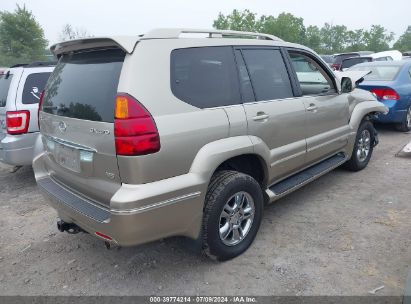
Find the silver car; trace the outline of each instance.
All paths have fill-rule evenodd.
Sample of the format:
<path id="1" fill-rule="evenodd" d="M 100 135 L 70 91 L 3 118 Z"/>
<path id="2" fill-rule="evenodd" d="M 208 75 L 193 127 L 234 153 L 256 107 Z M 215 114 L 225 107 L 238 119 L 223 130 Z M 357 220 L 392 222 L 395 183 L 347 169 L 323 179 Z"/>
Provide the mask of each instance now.
<path id="1" fill-rule="evenodd" d="M 131 246 L 170 236 L 185 236 L 199 241 L 206 255 L 219 260 L 230 259 L 244 252 L 252 243 L 260 226 L 264 204 L 274 201 L 341 165 L 355 171 L 365 168 L 378 141 L 371 119 L 376 113 L 388 111 L 370 92 L 354 89 L 355 84 L 364 75 L 342 74 L 339 78 L 318 55 L 304 46 L 285 42 L 276 37 L 264 34 L 213 30 L 158 29 L 141 36 L 90 38 L 60 43 L 50 49 L 60 59 L 47 85 L 39 116 L 44 152 L 35 158 L 33 164 L 36 180 L 46 199 L 59 212 L 58 230 L 72 233 L 87 232 L 105 241 L 107 245 Z"/>
<path id="2" fill-rule="evenodd" d="M 0 161 L 12 165 L 20 166 L 23 165 L 31 165 L 33 160 L 34 145 L 39 134 L 38 119 L 38 105 L 41 93 L 43 90 L 50 75 L 54 68 L 54 64 L 49 62 L 38 62 L 27 65 L 18 65 L 4 70 L 0 76 Z"/>

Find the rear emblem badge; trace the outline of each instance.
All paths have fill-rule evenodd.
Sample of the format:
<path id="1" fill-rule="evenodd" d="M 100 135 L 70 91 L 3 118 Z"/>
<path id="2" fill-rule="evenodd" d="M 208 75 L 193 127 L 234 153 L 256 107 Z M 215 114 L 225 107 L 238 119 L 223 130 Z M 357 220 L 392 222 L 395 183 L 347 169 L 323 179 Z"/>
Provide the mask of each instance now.
<path id="1" fill-rule="evenodd" d="M 110 131 L 108 130 L 99 130 L 94 128 L 90 128 L 90 132 L 98 135 L 106 135 L 110 134 Z"/>
<path id="2" fill-rule="evenodd" d="M 62 133 L 66 131 L 67 126 L 65 122 L 61 121 L 58 126 L 59 129 Z"/>

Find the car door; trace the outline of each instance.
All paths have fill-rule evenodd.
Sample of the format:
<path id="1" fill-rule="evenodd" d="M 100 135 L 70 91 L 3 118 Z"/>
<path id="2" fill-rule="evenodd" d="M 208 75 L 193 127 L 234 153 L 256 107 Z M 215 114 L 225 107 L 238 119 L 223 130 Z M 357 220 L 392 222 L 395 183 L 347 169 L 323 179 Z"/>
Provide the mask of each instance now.
<path id="1" fill-rule="evenodd" d="M 335 81 L 335 77 L 321 62 L 315 55 L 305 51 L 293 49 L 287 51 L 300 91 L 300 96 L 299 100 L 303 102 L 307 116 L 305 132 L 307 143 L 307 149 L 306 160 L 307 164 L 313 163 L 325 158 L 338 152 L 344 148 L 348 142 L 349 128 L 349 109 L 348 94 L 339 94 Z"/>
<path id="2" fill-rule="evenodd" d="M 248 124 L 248 132 L 252 140 L 263 141 L 267 148 L 269 153 L 270 169 L 269 184 L 294 173 L 303 167 L 306 152 L 305 129 L 305 109 L 303 101 L 294 97 L 294 88 L 287 69 L 282 53 L 279 48 L 269 47 L 260 48 L 245 47 L 235 50 L 239 70 L 242 96 Z"/>

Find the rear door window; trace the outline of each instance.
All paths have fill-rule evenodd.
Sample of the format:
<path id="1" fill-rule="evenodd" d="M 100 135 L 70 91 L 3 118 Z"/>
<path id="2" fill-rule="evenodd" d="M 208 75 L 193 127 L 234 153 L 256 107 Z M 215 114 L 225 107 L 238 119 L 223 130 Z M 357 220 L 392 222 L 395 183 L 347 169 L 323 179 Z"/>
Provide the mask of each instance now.
<path id="1" fill-rule="evenodd" d="M 276 49 L 243 49 L 242 52 L 254 91 L 256 101 L 261 101 L 268 100 L 289 98 L 294 96 L 293 93 L 288 73 L 280 51 Z"/>
<path id="2" fill-rule="evenodd" d="M 119 49 L 103 49 L 64 54 L 60 59 L 47 84 L 42 105 L 42 111 L 56 115 L 94 121 L 110 122 L 114 122 L 114 107 L 120 75 L 125 56 L 125 52 Z"/>
<path id="3" fill-rule="evenodd" d="M 174 95 L 181 100 L 189 104 L 199 108 L 206 108 L 239 104 L 241 101 L 233 52 L 232 47 L 198 47 L 173 50 L 171 54 L 171 88 Z"/>
<path id="4" fill-rule="evenodd" d="M 25 104 L 36 104 L 39 102 L 41 93 L 44 89 L 48 79 L 50 76 L 51 72 L 45 72 L 43 73 L 35 73 L 28 75 L 28 76 L 24 85 L 22 99 L 22 103 Z"/>
<path id="5" fill-rule="evenodd" d="M 4 75 L 0 75 L 0 107 L 5 107 L 6 105 L 8 93 L 11 82 L 13 75 L 11 74 L 2 74 Z"/>

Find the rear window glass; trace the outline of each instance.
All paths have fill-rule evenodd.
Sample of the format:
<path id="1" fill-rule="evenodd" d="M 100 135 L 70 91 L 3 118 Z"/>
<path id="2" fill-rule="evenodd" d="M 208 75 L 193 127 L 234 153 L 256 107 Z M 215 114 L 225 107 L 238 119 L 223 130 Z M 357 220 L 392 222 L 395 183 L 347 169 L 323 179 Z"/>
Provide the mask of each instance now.
<path id="1" fill-rule="evenodd" d="M 48 79 L 50 76 L 51 72 L 47 72 L 49 73 L 38 73 L 30 74 L 26 79 L 24 86 L 22 98 L 22 103 L 25 104 L 35 104 L 39 102 L 41 93 L 44 89 Z"/>
<path id="2" fill-rule="evenodd" d="M 4 74 L 5 75 L 0 75 L 0 107 L 5 107 L 6 105 L 8 93 L 12 78 L 13 75 L 11 74 L 8 75 Z"/>
<path id="3" fill-rule="evenodd" d="M 76 53 L 64 54 L 60 59 L 47 84 L 44 99 L 42 106 L 42 111 L 56 115 L 94 121 L 114 122 L 114 106 L 121 69 L 126 54 L 121 49 L 105 49 L 103 50 L 84 51 Z"/>
<path id="4" fill-rule="evenodd" d="M 395 79 L 400 70 L 400 66 L 355 66 L 351 68 L 350 69 L 350 70 L 357 71 L 371 71 L 371 73 L 365 76 L 364 79 L 365 80 L 387 81 L 391 81 Z"/>
<path id="5" fill-rule="evenodd" d="M 345 54 L 337 55 L 336 54 L 334 63 L 339 64 L 341 64 L 343 60 L 351 57 L 359 57 L 359 54 L 354 53 L 352 54 Z"/>
<path id="6" fill-rule="evenodd" d="M 244 49 L 242 52 L 251 80 L 255 95 L 256 101 L 260 101 L 286 98 L 293 97 L 293 93 L 287 70 L 286 69 L 282 56 L 279 50 L 267 49 Z"/>
<path id="7" fill-rule="evenodd" d="M 353 57 L 355 58 L 351 58 L 343 60 L 341 67 L 344 68 L 349 68 L 357 64 L 361 63 L 368 62 L 372 61 L 372 59 L 368 57 Z"/>
<path id="8" fill-rule="evenodd" d="M 241 103 L 237 76 L 233 53 L 231 47 L 201 47 L 199 48 L 174 49 L 171 54 L 171 86 L 173 94 L 182 101 L 199 108 L 204 108 L 222 106 Z"/>

